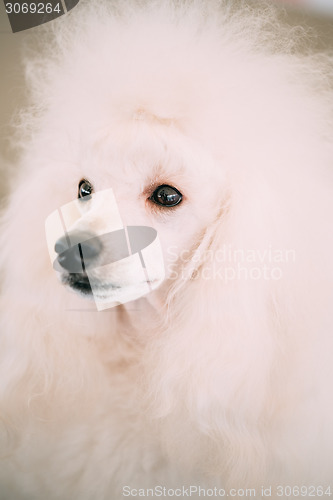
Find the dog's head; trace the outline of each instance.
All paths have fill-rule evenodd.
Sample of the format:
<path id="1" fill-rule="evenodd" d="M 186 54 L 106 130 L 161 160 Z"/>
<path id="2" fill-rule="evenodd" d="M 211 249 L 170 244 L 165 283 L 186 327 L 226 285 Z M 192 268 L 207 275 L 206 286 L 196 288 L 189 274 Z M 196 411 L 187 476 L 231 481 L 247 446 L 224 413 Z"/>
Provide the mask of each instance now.
<path id="1" fill-rule="evenodd" d="M 317 137 L 311 124 L 321 106 L 303 106 L 311 101 L 310 84 L 301 84 L 301 71 L 288 56 L 275 55 L 274 33 L 271 46 L 264 31 L 250 29 L 253 14 L 249 11 L 242 21 L 243 30 L 237 31 L 241 17 L 220 14 L 224 29 L 208 16 L 207 26 L 200 10 L 178 11 L 179 24 L 161 8 L 149 13 L 143 11 L 125 20 L 106 15 L 96 9 L 89 20 L 84 38 L 72 36 L 73 23 L 89 16 L 79 11 L 60 28 L 61 56 L 54 61 L 49 53 L 42 65 L 30 66 L 30 74 L 44 113 L 39 117 L 27 160 L 32 174 L 28 181 L 30 193 L 36 192 L 44 219 L 54 210 L 77 199 L 75 216 L 70 216 L 63 230 L 48 240 L 57 262 L 62 282 L 80 294 L 90 296 L 92 282 L 100 300 L 106 295 L 120 304 L 126 296 L 136 298 L 150 284 L 157 283 L 161 290 L 179 289 L 180 284 L 191 278 L 201 265 L 203 252 L 230 244 L 237 248 L 268 248 L 270 244 L 285 245 L 286 234 L 278 235 L 281 228 L 289 235 L 291 226 L 276 221 L 287 221 L 291 207 L 297 203 L 295 191 L 287 186 L 295 184 L 302 168 L 302 186 L 311 186 L 304 175 L 318 157 Z M 102 237 L 117 230 L 133 226 L 151 228 L 157 233 L 162 250 L 165 272 L 153 261 L 151 277 L 138 264 L 138 255 L 130 262 L 120 249 L 128 235 Z M 113 198 L 111 213 L 101 207 L 99 193 L 112 189 Z M 271 49 L 266 53 L 258 47 L 261 35 Z M 85 262 L 84 269 L 72 267 L 73 258 L 80 266 L 83 255 Z M 285 197 L 278 214 L 276 201 Z M 77 252 L 67 252 L 73 242 Z M 82 257 L 77 245 L 83 241 Z M 295 80 L 291 83 L 288 79 L 291 71 Z"/>
<path id="2" fill-rule="evenodd" d="M 214 222 L 226 194 L 221 186 L 221 173 L 210 154 L 199 147 L 177 128 L 177 123 L 164 124 L 160 117 L 134 111 L 120 144 L 109 132 L 90 146 L 94 154 L 83 160 L 80 166 L 82 173 L 71 187 L 77 199 L 62 206 L 48 218 L 46 226 L 48 244 L 51 258 L 63 284 L 82 295 L 95 298 L 101 307 L 130 301 L 150 292 L 164 283 L 164 289 L 170 287 L 175 281 L 186 280 L 184 270 L 188 266 L 190 258 L 198 248 L 207 228 Z"/>

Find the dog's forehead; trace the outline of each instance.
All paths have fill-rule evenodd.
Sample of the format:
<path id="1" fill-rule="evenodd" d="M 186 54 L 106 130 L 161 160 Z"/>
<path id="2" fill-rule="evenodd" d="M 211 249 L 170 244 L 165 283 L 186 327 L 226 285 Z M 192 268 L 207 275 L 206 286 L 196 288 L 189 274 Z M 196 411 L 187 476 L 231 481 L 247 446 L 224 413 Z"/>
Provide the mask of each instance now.
<path id="1" fill-rule="evenodd" d="M 133 117 L 124 124 L 119 123 L 117 127 L 109 126 L 98 129 L 88 137 L 83 133 L 83 138 L 81 142 L 85 143 L 85 152 L 80 154 L 82 163 L 96 172 L 107 172 L 130 182 L 129 176 L 153 175 L 158 177 L 180 175 L 186 171 L 188 164 L 192 163 L 191 158 L 195 153 L 195 145 L 171 123 L 166 124 L 157 117 L 140 110 L 134 112 Z M 137 113 L 146 115 L 138 119 Z"/>
<path id="2" fill-rule="evenodd" d="M 218 64 L 217 55 L 208 57 L 196 48 L 189 48 L 189 44 L 184 42 L 182 30 L 176 30 L 180 37 L 179 45 L 175 47 L 175 41 L 170 47 L 170 34 L 156 38 L 156 28 L 153 23 L 153 30 L 144 34 L 143 39 L 135 37 L 126 30 L 126 38 L 124 46 L 120 45 L 112 28 L 108 34 L 96 32 L 89 45 L 82 43 L 79 50 L 69 49 L 68 54 L 61 57 L 59 68 L 47 91 L 48 95 L 52 95 L 53 111 L 55 116 L 63 115 L 62 123 L 67 122 L 72 129 L 84 127 L 91 132 L 96 128 L 120 127 L 132 121 L 149 123 L 155 125 L 192 128 L 203 123 L 206 115 L 216 111 L 217 103 L 214 98 L 220 86 L 216 69 Z"/>

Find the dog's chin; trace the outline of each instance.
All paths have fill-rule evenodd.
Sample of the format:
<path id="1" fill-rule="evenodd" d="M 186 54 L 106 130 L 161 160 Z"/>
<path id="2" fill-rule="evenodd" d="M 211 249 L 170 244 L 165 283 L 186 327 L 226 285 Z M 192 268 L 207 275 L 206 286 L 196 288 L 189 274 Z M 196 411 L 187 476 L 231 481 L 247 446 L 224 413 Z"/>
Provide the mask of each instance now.
<path id="1" fill-rule="evenodd" d="M 67 287 L 84 298 L 92 299 L 96 299 L 103 302 L 108 302 L 113 300 L 123 302 L 131 299 L 130 297 L 135 297 L 135 296 L 147 293 L 147 281 L 134 284 L 121 285 L 110 282 L 105 282 L 97 281 L 91 282 L 85 273 L 70 273 L 61 277 L 61 282 Z M 150 283 L 154 284 L 157 280 Z"/>
<path id="2" fill-rule="evenodd" d="M 65 285 L 66 284 L 67 285 L 74 291 L 89 298 L 89 297 L 93 298 L 92 289 L 89 280 L 87 276 L 79 276 L 71 274 L 67 277 Z"/>
<path id="3" fill-rule="evenodd" d="M 61 282 L 75 292 L 87 298 L 94 298 L 92 287 L 89 279 L 87 275 L 83 273 L 70 273 L 61 277 Z M 93 283 L 94 290 L 94 294 L 98 293 L 103 299 L 111 296 L 115 291 L 120 289 L 121 287 L 117 285 L 110 283 L 97 283 Z"/>

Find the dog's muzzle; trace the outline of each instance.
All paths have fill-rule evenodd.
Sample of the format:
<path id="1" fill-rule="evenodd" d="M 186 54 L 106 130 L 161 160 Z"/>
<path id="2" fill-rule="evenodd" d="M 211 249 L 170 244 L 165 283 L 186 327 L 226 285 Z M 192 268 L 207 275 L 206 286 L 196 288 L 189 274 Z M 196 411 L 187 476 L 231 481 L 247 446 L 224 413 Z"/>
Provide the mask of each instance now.
<path id="1" fill-rule="evenodd" d="M 159 286 L 164 279 L 165 275 L 162 250 L 158 238 L 157 232 L 154 228 L 147 226 L 123 226 L 112 189 L 91 194 L 88 209 L 90 220 L 89 225 L 93 226 L 91 216 L 93 212 L 94 219 L 100 223 L 95 225 L 104 229 L 95 233 L 74 229 L 67 229 L 73 227 L 84 227 L 85 216 L 81 211 L 80 200 L 75 200 L 67 204 L 50 214 L 46 221 L 46 234 L 49 251 L 54 270 L 60 273 L 61 281 L 74 289 L 84 294 L 92 294 L 98 310 L 109 308 L 119 304 L 134 300 L 148 293 Z M 119 265 L 124 269 L 129 269 L 133 279 L 123 288 L 120 284 L 123 280 L 113 283 L 112 277 L 114 272 L 119 275 Z M 109 280 L 99 280 L 96 276 L 109 277 Z"/>

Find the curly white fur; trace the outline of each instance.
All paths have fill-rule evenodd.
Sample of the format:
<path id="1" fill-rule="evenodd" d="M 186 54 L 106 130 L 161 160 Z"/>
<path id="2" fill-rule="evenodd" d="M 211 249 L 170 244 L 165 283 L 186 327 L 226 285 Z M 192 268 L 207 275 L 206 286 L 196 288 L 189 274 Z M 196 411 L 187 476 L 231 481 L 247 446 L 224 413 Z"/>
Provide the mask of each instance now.
<path id="1" fill-rule="evenodd" d="M 333 467 L 332 328 L 332 88 L 332 59 L 327 55 L 310 53 L 305 31 L 288 27 L 269 5 L 261 4 L 257 8 L 229 1 L 147 2 L 81 2 L 69 15 L 45 26 L 46 38 L 53 32 L 43 54 L 37 53 L 27 63 L 33 106 L 23 115 L 20 129 L 21 165 L 2 224 L 1 249 L 3 292 L 1 307 L 0 392 L 1 436 L 0 499 L 117 500 L 124 497 L 122 487 L 140 488 L 189 485 L 225 488 L 256 488 L 258 499 L 263 485 L 276 492 L 276 485 L 330 485 Z M 151 225 L 159 231 L 169 277 L 159 290 L 135 302 L 97 314 L 88 303 L 58 283 L 48 259 L 44 230 L 45 219 L 54 209 L 75 198 L 79 180 L 87 176 L 98 191 L 112 186 L 125 224 Z M 282 279 L 245 279 L 259 262 L 242 261 L 243 275 L 228 282 L 223 278 L 227 267 L 235 272 L 239 262 L 215 258 L 222 249 L 253 251 L 262 256 L 267 249 L 292 252 L 294 259 L 278 262 Z M 157 183 L 175 185 L 185 194 L 183 203 L 171 211 L 158 211 L 147 203 L 146 190 Z"/>

